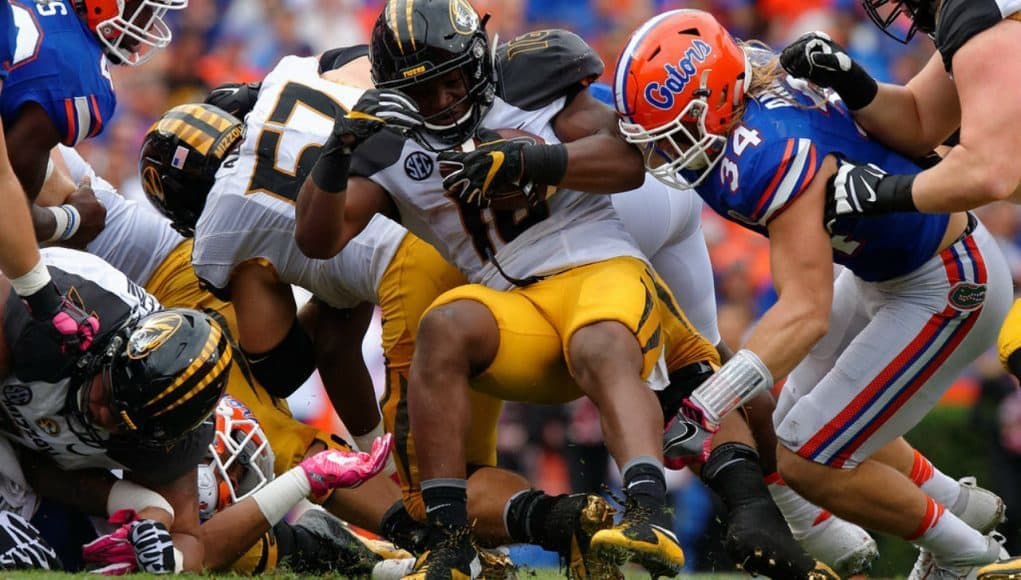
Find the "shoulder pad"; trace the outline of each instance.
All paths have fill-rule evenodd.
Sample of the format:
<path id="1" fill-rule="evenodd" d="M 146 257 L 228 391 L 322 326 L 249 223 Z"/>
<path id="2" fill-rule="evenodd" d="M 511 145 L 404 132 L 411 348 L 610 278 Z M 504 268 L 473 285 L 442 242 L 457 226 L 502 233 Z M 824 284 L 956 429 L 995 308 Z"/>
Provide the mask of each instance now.
<path id="1" fill-rule="evenodd" d="M 573 94 L 602 75 L 605 67 L 601 59 L 589 45 L 576 34 L 562 29 L 551 29 L 530 32 L 498 47 L 496 53 L 496 64 L 502 99 L 512 105 L 527 110 L 535 110 L 547 105 L 561 96 Z"/>
<path id="2" fill-rule="evenodd" d="M 319 65 L 318 70 L 320 74 L 332 70 L 338 69 L 360 57 L 368 56 L 369 52 L 368 44 L 357 45 L 332 49 L 323 53 L 319 59 Z"/>
<path id="3" fill-rule="evenodd" d="M 957 51 L 970 39 L 985 30 L 993 26 L 1003 19 L 997 0 L 943 0 L 939 13 L 935 33 L 935 43 L 941 54 L 945 68 L 948 72 L 952 72 L 952 60 Z"/>
<path id="4" fill-rule="evenodd" d="M 353 152 L 349 175 L 368 178 L 382 171 L 396 163 L 400 159 L 407 137 L 386 129 L 378 132 L 358 146 Z"/>

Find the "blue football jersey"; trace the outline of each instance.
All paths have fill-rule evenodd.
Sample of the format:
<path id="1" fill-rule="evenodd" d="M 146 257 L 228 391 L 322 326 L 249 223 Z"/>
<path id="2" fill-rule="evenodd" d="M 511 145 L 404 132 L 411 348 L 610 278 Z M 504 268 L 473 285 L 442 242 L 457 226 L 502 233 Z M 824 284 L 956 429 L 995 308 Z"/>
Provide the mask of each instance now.
<path id="1" fill-rule="evenodd" d="M 745 113 L 728 138 L 723 158 L 696 191 L 717 213 L 754 231 L 767 235 L 767 226 L 806 190 L 827 155 L 835 154 L 858 163 L 872 163 L 891 173 L 912 174 L 921 171 L 917 165 L 867 137 L 841 101 L 831 91 L 819 92 L 802 81 L 787 77 L 776 81 L 772 90 L 758 97 L 748 99 Z M 832 244 L 834 261 L 845 266 L 866 281 L 886 280 L 911 272 L 933 256 L 945 232 L 949 216 L 944 214 L 895 213 L 881 216 L 863 218 L 841 217 L 833 226 Z"/>
<path id="2" fill-rule="evenodd" d="M 74 9 L 72 0 L 54 0 L 38 2 L 31 0 L 9 0 L 18 32 L 14 56 L 6 66 L 8 75 L 0 95 L 0 114 L 5 124 L 12 123 L 21 107 L 33 101 L 44 108 L 58 130 L 65 145 L 72 146 L 101 132 L 114 111 L 116 103 L 108 62 L 99 43 Z"/>
<path id="3" fill-rule="evenodd" d="M 14 22 L 12 9 L 7 1 L 0 3 L 0 79 L 7 79 L 7 67 L 13 59 L 17 33 L 17 29 Z"/>

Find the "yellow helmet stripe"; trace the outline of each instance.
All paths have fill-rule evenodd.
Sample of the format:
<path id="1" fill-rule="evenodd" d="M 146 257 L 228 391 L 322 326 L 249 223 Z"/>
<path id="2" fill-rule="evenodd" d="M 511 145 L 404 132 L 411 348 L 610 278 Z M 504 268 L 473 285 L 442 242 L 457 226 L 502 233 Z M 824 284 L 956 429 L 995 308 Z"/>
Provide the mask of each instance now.
<path id="1" fill-rule="evenodd" d="M 158 411 L 152 414 L 153 417 L 159 416 L 172 410 L 186 402 L 203 391 L 208 385 L 222 376 L 228 369 L 233 357 L 233 349 L 228 347 L 224 351 L 223 355 L 198 384 L 179 398 L 173 403 Z"/>
<path id="2" fill-rule="evenodd" d="M 217 324 L 211 321 L 211 329 L 210 334 L 199 356 L 165 389 L 143 406 L 149 407 L 166 397 L 181 386 L 187 381 L 203 366 L 208 363 L 210 358 L 215 351 L 221 336 L 222 332 Z"/>
<path id="3" fill-rule="evenodd" d="M 405 0 L 406 4 L 406 9 L 405 13 L 408 29 L 409 37 L 411 41 L 411 47 L 413 51 L 416 50 L 416 44 L 413 29 L 413 10 L 414 0 Z"/>
<path id="4" fill-rule="evenodd" d="M 184 105 L 167 112 L 157 126 L 158 129 L 175 135 L 202 155 L 207 155 L 214 142 L 231 124 L 230 120 L 195 105 Z"/>
<path id="5" fill-rule="evenodd" d="M 391 0 L 389 5 L 390 11 L 387 17 L 388 24 L 393 32 L 398 45 L 398 48 L 402 54 L 404 53 L 403 44 L 400 35 L 397 23 L 397 13 L 398 15 L 397 5 L 401 0 Z"/>

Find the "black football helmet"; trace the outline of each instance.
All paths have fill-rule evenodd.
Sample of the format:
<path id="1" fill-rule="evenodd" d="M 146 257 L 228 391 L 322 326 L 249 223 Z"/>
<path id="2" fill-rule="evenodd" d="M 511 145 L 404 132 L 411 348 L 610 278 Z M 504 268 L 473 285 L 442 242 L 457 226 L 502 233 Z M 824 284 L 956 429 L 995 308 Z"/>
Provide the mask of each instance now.
<path id="1" fill-rule="evenodd" d="M 494 101 L 496 90 L 496 75 L 490 43 L 485 30 L 486 18 L 480 18 L 468 0 L 387 0 L 372 32 L 370 54 L 373 80 L 377 88 L 405 90 L 431 81 L 453 71 L 460 71 L 466 91 L 465 98 L 425 118 L 425 135 L 412 135 L 425 146 L 433 149 L 429 136 L 443 148 L 462 144 L 471 136 Z M 468 112 L 459 117 L 455 112 L 464 103 L 470 105 Z"/>
<path id="2" fill-rule="evenodd" d="M 89 414 L 88 400 L 94 377 L 99 373 L 108 390 L 110 412 L 119 419 L 119 435 L 134 440 L 145 446 L 166 446 L 180 439 L 197 427 L 211 415 L 225 389 L 234 355 L 228 335 L 212 317 L 192 309 L 172 308 L 150 314 L 116 332 L 102 350 L 79 364 L 82 386 L 73 395 L 70 407 L 72 415 L 93 440 L 103 440 Z"/>
<path id="3" fill-rule="evenodd" d="M 905 43 L 911 40 L 918 31 L 931 35 L 935 32 L 936 18 L 939 0 L 861 0 L 866 12 L 874 23 L 889 36 L 900 42 Z M 899 29 L 894 23 L 902 14 L 910 20 L 911 24 L 907 29 Z"/>
<path id="4" fill-rule="evenodd" d="M 150 202 L 164 215 L 171 220 L 174 228 L 184 236 L 191 237 L 205 204 L 206 198 L 213 185 L 216 172 L 227 155 L 243 137 L 243 124 L 239 119 L 217 107 L 207 104 L 185 104 L 169 110 L 149 129 L 140 152 L 139 169 L 143 189 Z"/>

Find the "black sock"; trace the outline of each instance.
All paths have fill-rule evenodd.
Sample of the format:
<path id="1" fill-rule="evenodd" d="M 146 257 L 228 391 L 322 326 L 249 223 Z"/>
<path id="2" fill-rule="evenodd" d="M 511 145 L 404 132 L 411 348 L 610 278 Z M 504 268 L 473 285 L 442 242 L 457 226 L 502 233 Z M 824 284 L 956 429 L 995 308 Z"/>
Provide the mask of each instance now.
<path id="1" fill-rule="evenodd" d="M 662 463 L 649 456 L 640 456 L 630 461 L 624 466 L 623 475 L 623 485 L 627 498 L 648 514 L 652 523 L 668 528 L 673 527 L 666 509 L 666 489 L 664 469 Z"/>
<path id="2" fill-rule="evenodd" d="M 549 515 L 557 501 L 564 496 L 551 497 L 540 490 L 529 490 L 520 492 L 511 498 L 506 508 L 505 521 L 509 535 L 514 542 L 536 544 L 548 549 L 557 549 L 559 546 L 549 546 L 547 539 L 547 523 Z"/>
<path id="3" fill-rule="evenodd" d="M 433 479 L 421 482 L 422 495 L 425 506 L 428 523 L 448 528 L 468 527 L 466 479 Z"/>
<path id="4" fill-rule="evenodd" d="M 756 450 L 742 443 L 725 443 L 713 450 L 702 469 L 702 478 L 710 488 L 722 498 L 731 512 L 743 505 L 761 500 L 772 501 L 759 466 L 759 456 Z"/>
<path id="5" fill-rule="evenodd" d="M 421 553 L 425 549 L 428 527 L 424 524 L 414 519 L 406 509 L 402 500 L 398 500 L 385 513 L 380 524 L 380 532 L 383 537 L 391 542 L 396 546 L 415 554 Z"/>

